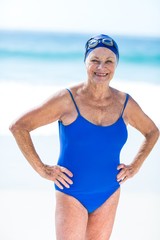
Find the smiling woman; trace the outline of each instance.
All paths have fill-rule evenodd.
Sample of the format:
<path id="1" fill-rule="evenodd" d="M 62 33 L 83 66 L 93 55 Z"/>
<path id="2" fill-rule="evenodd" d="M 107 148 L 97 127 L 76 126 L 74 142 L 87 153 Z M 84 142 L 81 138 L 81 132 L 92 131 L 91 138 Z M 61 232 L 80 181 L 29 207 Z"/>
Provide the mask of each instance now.
<path id="1" fill-rule="evenodd" d="M 96 36 L 88 40 L 86 44 L 85 60 L 88 76 L 89 79 L 94 81 L 102 82 L 107 80 L 108 81 L 109 81 L 113 78 L 116 67 L 118 63 L 119 57 L 119 52 L 118 47 L 115 41 L 108 36 L 102 34 L 97 36 Z"/>
<path id="2" fill-rule="evenodd" d="M 56 228 L 57 240 L 98 240 L 109 240 L 112 230 L 120 194 L 120 185 L 137 173 L 158 139 L 159 131 L 154 123 L 143 111 L 132 97 L 128 94 L 110 86 L 110 82 L 113 78 L 119 57 L 119 53 L 117 45 L 111 37 L 102 34 L 93 37 L 94 45 L 87 41 L 85 55 L 85 62 L 87 73 L 87 80 L 74 86 L 69 89 L 62 89 L 41 105 L 25 114 L 13 123 L 10 128 L 21 150 L 25 157 L 34 169 L 42 177 L 54 182 L 56 191 Z M 41 158 L 36 151 L 31 138 L 30 132 L 40 127 L 56 121 L 58 121 L 59 126 L 60 148 L 60 154 L 56 165 L 50 166 L 42 162 Z M 135 156 L 128 165 L 120 162 L 120 153 L 127 139 L 127 124 L 131 125 L 139 131 L 145 138 L 144 142 Z"/>
<path id="3" fill-rule="evenodd" d="M 110 81 L 113 77 L 117 64 L 117 60 L 115 55 L 111 50 L 107 49 L 97 48 L 93 53 L 92 51 L 86 60 L 86 65 L 88 76 L 89 78 L 94 80 L 95 81 L 106 81 L 106 80 Z"/>

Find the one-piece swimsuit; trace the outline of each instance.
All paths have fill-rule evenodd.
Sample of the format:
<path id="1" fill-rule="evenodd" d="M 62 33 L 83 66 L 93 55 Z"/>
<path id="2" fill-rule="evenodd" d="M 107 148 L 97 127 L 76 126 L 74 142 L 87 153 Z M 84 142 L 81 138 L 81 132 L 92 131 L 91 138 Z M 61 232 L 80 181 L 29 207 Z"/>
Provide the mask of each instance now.
<path id="1" fill-rule="evenodd" d="M 55 184 L 55 189 L 76 198 L 87 210 L 89 214 L 101 206 L 120 186 L 119 182 L 117 182 L 117 176 L 118 172 L 117 167 L 120 163 L 120 153 L 122 148 L 126 142 L 128 136 L 126 124 L 123 119 L 123 114 L 129 98 L 129 94 L 126 94 L 126 98 L 120 115 L 116 122 L 108 126 L 102 126 L 94 124 L 82 116 L 72 94 L 71 90 L 67 89 L 69 92 L 78 114 L 76 120 L 69 125 L 65 125 L 60 121 L 58 121 L 59 127 L 60 152 L 57 164 L 70 170 L 73 174 L 73 184 L 68 188 L 64 187 L 62 190 Z"/>

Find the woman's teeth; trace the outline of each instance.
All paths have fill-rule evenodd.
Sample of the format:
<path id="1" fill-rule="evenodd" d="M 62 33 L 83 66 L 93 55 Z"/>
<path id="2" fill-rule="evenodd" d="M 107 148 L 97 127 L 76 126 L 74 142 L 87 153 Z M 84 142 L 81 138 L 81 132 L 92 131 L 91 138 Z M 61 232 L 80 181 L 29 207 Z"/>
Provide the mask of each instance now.
<path id="1" fill-rule="evenodd" d="M 95 73 L 96 76 L 104 77 L 108 75 L 108 73 Z"/>

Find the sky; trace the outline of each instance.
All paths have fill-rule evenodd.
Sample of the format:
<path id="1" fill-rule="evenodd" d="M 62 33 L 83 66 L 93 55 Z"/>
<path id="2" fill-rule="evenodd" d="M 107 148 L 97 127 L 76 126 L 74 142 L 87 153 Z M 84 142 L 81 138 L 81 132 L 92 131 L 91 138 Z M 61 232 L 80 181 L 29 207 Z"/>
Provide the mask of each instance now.
<path id="1" fill-rule="evenodd" d="M 147 35 L 160 36 L 160 0 L 85 0 L 10 0 L 0 0 L 0 29 L 12 29 L 50 31 L 88 32 L 93 32 L 97 33 L 102 32 L 123 35 Z"/>

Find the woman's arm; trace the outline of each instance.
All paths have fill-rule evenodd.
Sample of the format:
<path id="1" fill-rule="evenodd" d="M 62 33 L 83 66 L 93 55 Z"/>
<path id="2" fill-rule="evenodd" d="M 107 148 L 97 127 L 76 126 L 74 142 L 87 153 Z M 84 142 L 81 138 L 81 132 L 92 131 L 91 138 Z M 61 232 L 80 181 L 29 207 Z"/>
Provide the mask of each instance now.
<path id="1" fill-rule="evenodd" d="M 11 124 L 10 129 L 15 138 L 18 145 L 21 151 L 27 160 L 34 169 L 39 174 L 46 179 L 54 181 L 58 187 L 63 188 L 61 184 L 63 184 L 65 187 L 69 187 L 69 184 L 72 184 L 72 180 L 68 177 L 72 177 L 72 173 L 67 169 L 63 167 L 59 166 L 49 166 L 44 164 L 41 160 L 34 147 L 30 134 L 30 132 L 39 127 L 46 125 L 55 121 L 63 118 L 63 116 L 67 111 L 68 100 L 66 90 L 64 90 L 58 93 L 41 105 L 28 112 L 22 116 L 13 123 Z"/>
<path id="2" fill-rule="evenodd" d="M 152 120 L 145 114 L 137 103 L 130 97 L 129 101 L 126 108 L 124 115 L 124 117 L 128 123 L 139 131 L 144 135 L 145 139 L 140 148 L 138 152 L 130 165 L 121 164 L 118 166 L 118 170 L 120 170 L 119 174 L 117 176 L 117 181 L 121 183 L 125 182 L 127 179 L 132 177 L 138 172 L 142 165 L 145 160 L 153 148 L 158 139 L 159 135 L 159 131 L 158 129 Z"/>

